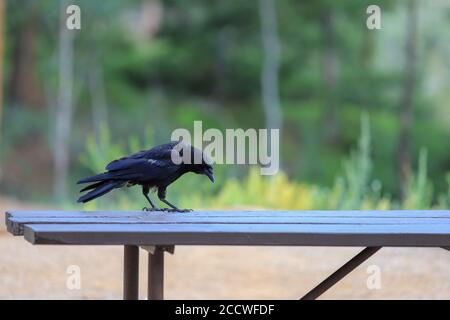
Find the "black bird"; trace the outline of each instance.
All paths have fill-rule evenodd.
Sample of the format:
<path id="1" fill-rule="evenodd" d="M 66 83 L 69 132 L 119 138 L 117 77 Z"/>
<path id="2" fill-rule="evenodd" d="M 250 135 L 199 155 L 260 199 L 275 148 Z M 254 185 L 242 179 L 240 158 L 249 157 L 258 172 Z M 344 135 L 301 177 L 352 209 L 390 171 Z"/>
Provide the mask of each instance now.
<path id="1" fill-rule="evenodd" d="M 89 183 L 93 183 L 79 191 L 81 192 L 91 190 L 79 198 L 78 201 L 84 203 L 99 197 L 109 192 L 114 189 L 126 186 L 141 185 L 143 194 L 151 205 L 151 209 L 144 208 L 144 210 L 161 210 L 156 207 L 149 197 L 149 190 L 156 189 L 160 200 L 169 206 L 175 211 L 190 211 L 188 210 L 181 210 L 166 200 L 166 188 L 184 174 L 190 172 L 206 175 L 214 183 L 213 170 L 209 160 L 200 150 L 190 145 L 178 142 L 171 142 L 169 143 L 160 145 L 149 150 L 144 150 L 123 158 L 110 162 L 106 167 L 107 172 L 85 178 L 77 182 L 78 184 Z M 190 157 L 183 158 L 184 152 L 190 152 Z M 178 160 L 173 161 L 173 156 L 179 156 Z"/>

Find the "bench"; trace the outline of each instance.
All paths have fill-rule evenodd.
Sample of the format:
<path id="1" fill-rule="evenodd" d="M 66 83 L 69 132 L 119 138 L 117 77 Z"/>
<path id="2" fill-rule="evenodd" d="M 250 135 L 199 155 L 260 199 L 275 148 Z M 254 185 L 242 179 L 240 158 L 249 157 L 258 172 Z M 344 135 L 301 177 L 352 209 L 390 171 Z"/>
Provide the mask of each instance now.
<path id="1" fill-rule="evenodd" d="M 11 211 L 6 213 L 6 225 L 9 232 L 16 236 L 22 236 L 33 245 L 124 245 L 124 273 L 123 277 L 124 299 L 138 299 L 139 271 L 139 247 L 148 251 L 148 299 L 163 299 L 164 277 L 164 252 L 174 253 L 174 247 L 181 245 L 275 246 L 347 246 L 367 247 L 305 295 L 301 299 L 315 299 L 330 288 L 383 247 L 439 247 L 450 250 L 450 211 L 429 210 L 425 211 L 410 211 L 396 210 L 394 211 L 197 211 L 186 213 L 176 213 L 128 211 Z"/>

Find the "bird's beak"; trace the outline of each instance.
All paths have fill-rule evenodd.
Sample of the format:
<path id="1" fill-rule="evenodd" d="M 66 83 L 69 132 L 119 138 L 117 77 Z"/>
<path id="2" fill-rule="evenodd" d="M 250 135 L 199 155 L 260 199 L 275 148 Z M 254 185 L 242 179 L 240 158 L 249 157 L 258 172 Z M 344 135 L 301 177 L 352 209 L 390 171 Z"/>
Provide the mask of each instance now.
<path id="1" fill-rule="evenodd" d="M 212 183 L 214 183 L 215 179 L 213 174 L 212 171 L 213 170 L 208 170 L 208 169 L 204 171 L 204 174 L 209 178 Z"/>

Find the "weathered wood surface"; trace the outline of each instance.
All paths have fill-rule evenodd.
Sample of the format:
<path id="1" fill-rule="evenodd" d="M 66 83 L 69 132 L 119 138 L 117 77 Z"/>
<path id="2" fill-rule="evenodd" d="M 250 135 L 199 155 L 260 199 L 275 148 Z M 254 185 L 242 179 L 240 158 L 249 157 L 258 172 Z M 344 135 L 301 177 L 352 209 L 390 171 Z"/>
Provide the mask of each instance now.
<path id="1" fill-rule="evenodd" d="M 283 245 L 316 246 L 420 246 L 435 247 L 450 246 L 450 211 L 397 211 L 198 211 L 187 213 L 173 213 L 130 211 L 14 211 L 6 213 L 6 224 L 9 232 L 15 235 L 24 235 L 27 240 L 35 244 L 153 245 Z"/>

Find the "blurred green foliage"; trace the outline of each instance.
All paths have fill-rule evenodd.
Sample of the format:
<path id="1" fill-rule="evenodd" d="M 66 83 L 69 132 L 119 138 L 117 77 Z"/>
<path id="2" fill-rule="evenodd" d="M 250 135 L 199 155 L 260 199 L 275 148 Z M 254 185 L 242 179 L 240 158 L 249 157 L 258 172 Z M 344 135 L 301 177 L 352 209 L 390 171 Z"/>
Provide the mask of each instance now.
<path id="1" fill-rule="evenodd" d="M 201 177 L 191 177 L 172 187 L 169 193 L 188 206 L 207 205 L 256 205 L 260 206 L 340 208 L 384 207 L 449 206 L 450 181 L 444 174 L 450 171 L 450 124 L 449 108 L 450 58 L 447 43 L 450 24 L 450 8 L 429 2 L 420 2 L 420 21 L 417 88 L 414 93 L 413 120 L 411 134 L 411 159 L 421 159 L 413 165 L 414 176 L 410 178 L 404 203 L 396 204 L 398 166 L 396 162 L 399 131 L 399 107 L 403 92 L 406 1 L 364 0 L 328 1 L 287 1 L 276 1 L 281 54 L 279 82 L 283 128 L 281 140 L 281 163 L 283 173 L 272 179 L 261 177 L 241 166 L 221 166 L 216 168 L 219 184 L 212 186 L 201 183 Z M 73 125 L 69 143 L 71 164 L 68 183 L 71 187 L 70 201 L 75 201 L 77 188 L 73 182 L 85 175 L 103 170 L 106 163 L 120 156 L 169 141 L 171 130 L 181 127 L 191 129 L 194 120 L 203 120 L 203 128 L 261 128 L 266 125 L 261 100 L 260 78 L 263 59 L 258 1 L 154 1 L 162 11 L 145 12 L 146 0 L 74 0 L 82 9 L 82 30 L 76 33 L 74 43 L 74 98 Z M 37 194 L 44 199 L 51 198 L 52 156 L 36 155 L 38 149 L 47 154 L 51 149 L 58 84 L 58 63 L 59 1 L 7 0 L 5 43 L 5 100 L 1 155 L 3 174 L 1 184 L 2 192 L 29 199 Z M 19 63 L 25 63 L 26 78 L 37 79 L 23 87 L 39 93 L 43 101 L 40 105 L 18 99 L 14 94 L 14 76 Z M 365 27 L 366 9 L 369 4 L 378 4 L 382 9 L 382 30 L 372 31 Z M 329 88 L 324 71 L 327 52 L 332 54 L 336 70 L 334 87 Z M 103 96 L 106 111 L 100 124 L 93 115 L 96 107 L 94 92 Z M 92 88 L 90 82 L 94 70 L 99 71 L 103 85 Z M 282 202 L 277 202 L 274 190 L 282 183 L 286 184 Z M 361 113 L 370 114 L 371 126 L 365 125 L 360 133 Z M 331 140 L 325 135 L 332 121 L 337 126 L 336 134 Z M 211 200 L 207 201 L 197 195 L 182 194 L 186 186 Z M 136 31 L 150 21 L 156 26 L 151 31 Z M 326 26 L 327 16 L 332 18 L 332 40 Z M 44 175 L 25 183 L 30 172 Z M 330 122 L 330 100 L 337 110 Z M 105 205 L 114 198 L 108 197 L 99 204 Z M 113 195 L 125 201 L 128 195 Z"/>
<path id="2" fill-rule="evenodd" d="M 214 170 L 217 177 L 215 185 L 208 183 L 204 177 L 192 174 L 182 177 L 168 189 L 168 199 L 172 199 L 183 208 L 267 208 L 289 210 L 354 210 L 361 209 L 370 210 L 407 209 L 450 208 L 450 175 L 448 175 L 449 191 L 445 194 L 437 195 L 440 200 L 437 206 L 432 206 L 432 187 L 427 175 L 427 153 L 425 149 L 420 152 L 418 171 L 410 178 L 404 201 L 399 203 L 382 194 L 382 186 L 380 181 L 374 178 L 371 150 L 371 132 L 368 114 L 361 116 L 361 132 L 358 144 L 342 165 L 342 173 L 338 175 L 332 187 L 325 187 L 304 182 L 293 181 L 282 171 L 274 176 L 261 176 L 258 167 L 252 167 L 243 179 L 233 178 L 226 179 L 224 175 L 225 165 L 215 165 Z M 103 127 L 100 141 L 96 141 L 92 135 L 88 138 L 85 152 L 81 156 L 81 161 L 91 173 L 102 172 L 109 159 L 115 159 L 127 154 L 132 150 L 140 150 L 142 145 L 138 138 L 133 137 L 121 142 L 112 142 L 109 128 Z M 97 200 L 84 205 L 86 209 L 94 210 L 100 208 L 135 210 L 146 205 L 146 201 L 138 187 L 134 187 L 126 192 L 113 192 Z M 145 141 L 151 141 L 151 132 Z"/>

